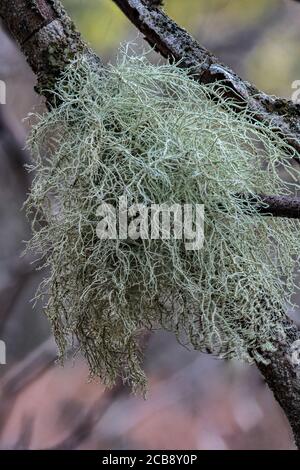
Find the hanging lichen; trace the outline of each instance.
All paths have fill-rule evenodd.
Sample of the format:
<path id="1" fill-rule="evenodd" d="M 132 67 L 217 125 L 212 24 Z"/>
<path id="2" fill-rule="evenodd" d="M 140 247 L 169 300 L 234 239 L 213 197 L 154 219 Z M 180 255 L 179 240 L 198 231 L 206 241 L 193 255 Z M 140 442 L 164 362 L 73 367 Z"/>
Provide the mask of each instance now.
<path id="1" fill-rule="evenodd" d="M 261 216 L 250 202 L 251 194 L 293 194 L 300 176 L 292 165 L 293 152 L 272 129 L 260 124 L 243 109 L 238 115 L 232 111 L 230 101 L 222 98 L 224 85 L 201 85 L 190 78 L 187 72 L 173 65 L 151 65 L 145 56 L 131 57 L 123 54 L 116 65 L 109 65 L 99 73 L 83 56 L 74 60 L 59 82 L 55 91 L 59 106 L 42 116 L 32 130 L 29 145 L 34 158 L 35 179 L 27 205 L 29 212 L 34 214 L 34 234 L 30 246 L 44 257 L 50 273 L 40 292 L 49 294 L 46 309 L 62 358 L 74 336 L 89 364 L 92 376 L 99 376 L 110 386 L 120 376 L 136 390 L 145 389 L 145 377 L 141 367 L 139 335 L 147 329 L 163 328 L 175 332 L 180 341 L 198 350 L 208 350 L 220 357 L 233 357 L 249 361 L 262 360 L 266 351 L 271 351 L 279 335 L 284 335 L 282 323 L 283 312 L 294 290 L 294 275 L 300 250 L 299 221 Z M 97 236 L 97 209 L 103 201 L 116 206 L 124 194 L 130 203 L 157 204 L 205 204 L 205 242 L 201 250 L 186 250 L 181 239 L 147 240 L 112 239 L 102 240 Z"/>

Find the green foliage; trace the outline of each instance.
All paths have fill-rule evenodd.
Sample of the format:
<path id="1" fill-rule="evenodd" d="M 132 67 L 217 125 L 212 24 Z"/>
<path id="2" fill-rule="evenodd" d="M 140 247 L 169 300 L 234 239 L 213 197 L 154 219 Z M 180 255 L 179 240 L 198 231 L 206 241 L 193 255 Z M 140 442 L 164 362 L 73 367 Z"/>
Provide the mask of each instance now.
<path id="1" fill-rule="evenodd" d="M 175 332 L 179 341 L 198 350 L 208 350 L 220 357 L 264 361 L 265 352 L 273 349 L 275 341 L 284 333 L 282 324 L 283 312 L 294 290 L 295 260 L 300 252 L 299 221 L 260 216 L 247 199 L 243 201 L 236 194 L 291 194 L 299 184 L 286 182 L 299 180 L 299 174 L 292 166 L 293 150 L 271 129 L 258 122 L 243 109 L 238 115 L 232 111 L 232 102 L 223 98 L 225 86 L 219 83 L 214 86 L 201 85 L 190 78 L 187 72 L 173 65 L 152 66 L 145 55 L 138 57 L 121 54 L 116 66 L 110 65 L 98 73 L 83 56 L 73 62 L 57 86 L 56 94 L 61 105 L 40 118 L 32 130 L 28 144 L 34 157 L 35 176 L 27 207 L 34 215 L 34 234 L 30 246 L 41 254 L 50 270 L 49 278 L 42 284 L 40 294 L 49 293 L 46 309 L 62 358 L 74 336 L 89 364 L 92 376 L 100 376 L 107 385 L 113 384 L 119 376 L 136 390 L 144 390 L 146 381 L 141 365 L 139 337 L 144 330 L 162 328 Z M 104 201 L 117 205 L 119 197 L 126 194 L 131 203 L 201 203 L 205 205 L 205 240 L 203 250 L 185 251 L 183 240 L 99 240 L 96 234 L 97 208 Z"/>
<path id="2" fill-rule="evenodd" d="M 110 52 L 119 45 L 120 41 L 124 40 L 130 28 L 130 23 L 126 17 L 114 3 L 110 0 L 65 0 L 64 5 L 77 25 L 79 30 L 87 41 L 91 42 L 93 48 L 100 51 L 102 57 Z"/>
<path id="3" fill-rule="evenodd" d="M 211 0 L 188 0 L 188 6 L 186 1 L 178 0 L 165 0 L 165 9 L 170 16 L 176 20 L 179 24 L 184 26 L 192 33 L 197 33 L 201 24 L 206 29 L 207 26 L 213 30 L 214 37 L 219 34 L 218 27 L 222 29 L 227 28 L 229 30 L 243 28 L 258 21 L 261 16 L 278 5 L 278 0 Z M 209 25 L 205 24 L 209 21 Z"/>
<path id="4" fill-rule="evenodd" d="M 279 0 L 164 0 L 164 9 L 170 17 L 196 37 L 202 45 L 217 52 L 221 44 L 227 53 L 234 42 L 240 43 L 245 41 L 244 35 L 249 36 L 250 43 L 253 42 L 253 36 L 257 37 L 256 46 L 248 59 L 249 50 L 241 47 L 237 53 L 234 49 L 234 55 L 241 55 L 239 67 L 236 71 L 254 83 L 261 89 L 269 93 L 273 93 L 290 98 L 291 92 L 290 84 L 299 74 L 297 23 L 290 24 L 289 16 L 285 21 L 285 4 Z M 121 41 L 137 37 L 138 31 L 114 3 L 112 0 L 64 0 L 64 5 L 74 20 L 83 36 L 105 61 L 113 54 Z M 272 27 L 269 18 L 273 15 L 276 19 L 276 10 L 280 22 L 275 19 Z M 257 31 L 254 25 L 261 25 Z M 288 48 L 290 54 L 284 54 Z"/>
<path id="5" fill-rule="evenodd" d="M 225 26 L 226 31 L 238 30 L 256 22 L 266 11 L 274 9 L 278 4 L 278 0 L 233 0 L 210 0 L 187 0 L 188 2 L 181 0 L 164 0 L 164 10 L 182 26 L 187 28 L 192 33 L 196 35 L 199 29 L 207 35 L 212 29 L 214 33 L 214 38 L 218 38 L 221 30 L 221 36 Z M 138 32 L 131 26 L 129 21 L 112 0 L 65 0 L 64 5 L 74 20 L 80 31 L 83 35 L 102 56 L 110 52 L 132 31 L 135 36 Z"/>
<path id="6" fill-rule="evenodd" d="M 247 77 L 254 82 L 259 89 L 266 89 L 269 93 L 286 96 L 287 99 L 291 99 L 292 90 L 291 85 L 294 80 L 300 76 L 300 68 L 299 61 L 294 59 L 297 57 L 298 46 L 295 37 L 295 31 L 283 25 L 280 30 L 278 28 L 270 33 L 263 39 L 259 45 L 249 56 L 246 65 Z"/>

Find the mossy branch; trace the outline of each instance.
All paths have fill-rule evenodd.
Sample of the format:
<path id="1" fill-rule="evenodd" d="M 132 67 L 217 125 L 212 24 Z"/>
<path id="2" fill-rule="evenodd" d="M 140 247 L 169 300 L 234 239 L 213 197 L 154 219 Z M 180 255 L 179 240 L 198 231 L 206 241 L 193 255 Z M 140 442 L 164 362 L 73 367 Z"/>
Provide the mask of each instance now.
<path id="1" fill-rule="evenodd" d="M 55 0 L 1 0 L 0 5 L 0 16 L 3 20 L 11 34 L 19 45 L 33 71 L 36 75 L 38 80 L 36 91 L 45 96 L 49 103 L 53 94 L 48 92 L 54 87 L 59 77 L 69 62 L 73 59 L 75 55 L 81 52 L 92 56 L 96 62 L 100 59 L 90 50 L 77 31 L 73 23 L 59 1 Z"/>

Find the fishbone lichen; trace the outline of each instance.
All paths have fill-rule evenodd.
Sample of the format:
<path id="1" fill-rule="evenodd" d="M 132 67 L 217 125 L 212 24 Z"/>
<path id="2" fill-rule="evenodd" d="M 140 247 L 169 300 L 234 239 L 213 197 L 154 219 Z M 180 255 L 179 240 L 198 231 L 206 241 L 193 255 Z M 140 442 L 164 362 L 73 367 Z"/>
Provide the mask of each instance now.
<path id="1" fill-rule="evenodd" d="M 232 101 L 224 97 L 225 84 L 201 85 L 189 77 L 188 72 L 173 65 L 151 65 L 145 55 L 130 57 L 123 53 L 115 65 L 109 65 L 99 72 L 83 57 L 77 57 L 63 75 L 55 90 L 58 106 L 39 118 L 29 137 L 29 146 L 33 155 L 35 176 L 27 207 L 33 218 L 34 234 L 29 246 L 44 257 L 50 275 L 41 285 L 39 295 L 48 294 L 45 310 L 51 323 L 61 356 L 65 356 L 69 343 L 75 338 L 89 365 L 92 376 L 98 376 L 109 386 L 120 377 L 136 390 L 144 390 L 146 381 L 141 365 L 140 335 L 146 330 L 162 328 L 175 333 L 179 341 L 197 350 L 208 350 L 219 357 L 237 358 L 248 361 L 264 361 L 266 352 L 272 351 L 277 339 L 284 334 L 283 313 L 293 294 L 300 250 L 299 221 L 258 215 L 256 206 L 250 203 L 251 196 L 259 194 L 293 194 L 299 187 L 299 175 L 292 163 L 293 151 L 272 128 L 259 123 L 245 108 L 237 114 L 232 111 Z M 126 195 L 130 203 L 205 204 L 205 239 L 203 249 L 186 251 L 183 240 L 102 240 L 97 237 L 97 208 L 104 201 L 117 206 L 120 197 Z"/>

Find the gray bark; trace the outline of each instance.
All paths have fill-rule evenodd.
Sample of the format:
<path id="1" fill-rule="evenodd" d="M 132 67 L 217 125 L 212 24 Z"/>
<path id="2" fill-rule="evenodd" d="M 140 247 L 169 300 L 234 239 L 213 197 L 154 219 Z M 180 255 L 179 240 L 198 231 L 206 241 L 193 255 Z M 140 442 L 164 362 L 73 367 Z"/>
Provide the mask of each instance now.
<path id="1" fill-rule="evenodd" d="M 83 53 L 90 54 L 95 60 L 99 60 L 86 45 L 59 1 L 55 0 L 0 0 L 0 16 L 6 24 L 7 28 L 19 45 L 33 71 L 36 75 L 38 81 L 36 89 L 37 92 L 44 95 L 50 104 L 53 95 L 46 90 L 52 90 L 54 85 L 66 66 L 74 57 L 77 53 Z"/>

